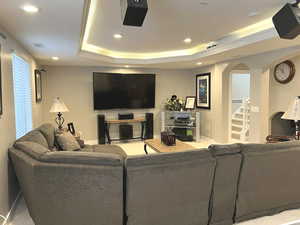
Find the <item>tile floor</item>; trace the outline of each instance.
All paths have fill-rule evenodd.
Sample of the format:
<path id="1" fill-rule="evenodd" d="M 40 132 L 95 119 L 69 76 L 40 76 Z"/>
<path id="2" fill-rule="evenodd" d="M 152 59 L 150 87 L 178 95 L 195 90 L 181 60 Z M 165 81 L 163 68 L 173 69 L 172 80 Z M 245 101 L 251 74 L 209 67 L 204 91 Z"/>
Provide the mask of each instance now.
<path id="1" fill-rule="evenodd" d="M 293 225 L 300 225 L 300 209 L 298 210 L 292 210 L 281 213 L 273 216 L 265 217 L 240 223 L 237 225 L 284 225 L 282 224 L 290 225 L 294 222 L 298 221 L 298 223 L 293 223 Z M 27 207 L 23 198 L 20 198 L 17 204 L 17 207 L 11 222 L 7 225 L 34 225 L 34 224 L 28 213 Z M 130 142 L 132 143 L 118 144 L 120 146 L 125 150 L 128 155 L 134 155 L 145 154 L 143 148 L 143 142 Z M 192 142 L 190 144 L 198 148 L 206 148 L 211 144 L 216 143 L 209 139 L 202 139 L 200 143 Z M 155 151 L 149 149 L 149 154 L 155 154 Z"/>

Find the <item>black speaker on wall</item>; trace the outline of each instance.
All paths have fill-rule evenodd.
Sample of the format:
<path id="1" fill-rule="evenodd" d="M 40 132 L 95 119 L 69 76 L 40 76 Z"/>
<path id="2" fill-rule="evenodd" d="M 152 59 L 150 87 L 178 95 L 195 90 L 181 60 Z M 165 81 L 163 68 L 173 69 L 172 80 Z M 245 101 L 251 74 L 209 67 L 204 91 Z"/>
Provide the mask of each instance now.
<path id="1" fill-rule="evenodd" d="M 154 123 L 153 117 L 153 113 L 146 113 L 145 117 L 146 119 L 145 135 L 145 139 L 153 139 Z"/>
<path id="2" fill-rule="evenodd" d="M 300 33 L 300 10 L 297 6 L 297 5 L 287 3 L 273 18 L 273 22 L 278 33 L 281 38 L 286 39 L 293 39 L 297 37 Z"/>
<path id="3" fill-rule="evenodd" d="M 143 25 L 144 21 L 145 18 L 148 11 L 148 5 L 147 0 L 121 0 L 121 11 L 123 23 L 123 25 L 134 26 L 140 27 Z"/>
<path id="4" fill-rule="evenodd" d="M 99 144 L 105 144 L 105 139 L 106 141 L 105 136 L 105 116 L 103 115 L 98 115 L 98 141 Z"/>

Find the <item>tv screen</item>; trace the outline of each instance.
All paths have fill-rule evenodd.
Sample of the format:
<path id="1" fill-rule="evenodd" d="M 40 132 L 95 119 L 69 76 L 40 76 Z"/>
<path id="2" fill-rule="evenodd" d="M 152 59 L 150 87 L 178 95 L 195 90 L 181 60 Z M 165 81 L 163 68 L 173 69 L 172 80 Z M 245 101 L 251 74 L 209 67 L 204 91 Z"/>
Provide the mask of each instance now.
<path id="1" fill-rule="evenodd" d="M 155 106 L 155 74 L 123 74 L 101 73 L 94 73 L 93 76 L 94 98 L 94 110 L 115 109 L 131 109 L 154 108 Z"/>

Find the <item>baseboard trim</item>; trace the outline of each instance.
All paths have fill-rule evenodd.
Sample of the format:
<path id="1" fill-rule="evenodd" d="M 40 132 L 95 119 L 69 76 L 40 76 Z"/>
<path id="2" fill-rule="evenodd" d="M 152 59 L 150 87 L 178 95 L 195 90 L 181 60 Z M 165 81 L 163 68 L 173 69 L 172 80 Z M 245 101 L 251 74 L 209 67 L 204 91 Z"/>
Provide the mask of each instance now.
<path id="1" fill-rule="evenodd" d="M 13 216 L 16 209 L 17 203 L 19 201 L 21 194 L 21 192 L 19 192 L 14 202 L 13 203 L 11 208 L 4 220 L 2 224 L 3 225 L 7 225 L 11 222 L 12 216 Z"/>

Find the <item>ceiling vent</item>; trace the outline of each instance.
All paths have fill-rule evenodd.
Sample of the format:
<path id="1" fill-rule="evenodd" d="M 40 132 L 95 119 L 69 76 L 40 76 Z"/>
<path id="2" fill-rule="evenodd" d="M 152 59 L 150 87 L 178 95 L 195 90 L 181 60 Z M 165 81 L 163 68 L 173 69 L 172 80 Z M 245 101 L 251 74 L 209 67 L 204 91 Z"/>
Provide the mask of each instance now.
<path id="1" fill-rule="evenodd" d="M 207 49 L 207 50 L 210 49 L 217 47 L 217 42 L 210 42 L 209 44 L 208 42 Z"/>

